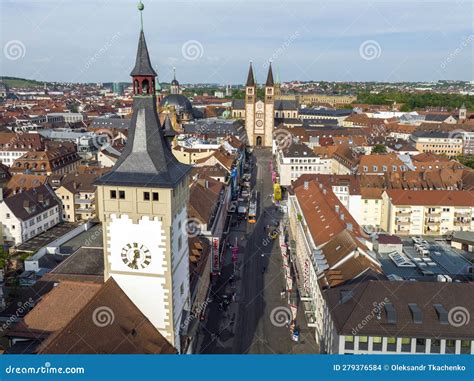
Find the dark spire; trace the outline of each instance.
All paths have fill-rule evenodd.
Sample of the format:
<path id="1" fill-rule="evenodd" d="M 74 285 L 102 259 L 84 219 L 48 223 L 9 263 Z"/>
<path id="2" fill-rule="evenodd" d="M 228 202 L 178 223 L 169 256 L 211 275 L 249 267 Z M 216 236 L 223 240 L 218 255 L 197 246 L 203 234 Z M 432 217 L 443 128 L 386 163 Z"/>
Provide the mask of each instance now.
<path id="1" fill-rule="evenodd" d="M 251 61 L 250 64 L 248 75 L 247 81 L 246 85 L 247 87 L 252 86 L 252 87 L 255 86 L 255 81 L 253 72 L 252 63 Z"/>
<path id="2" fill-rule="evenodd" d="M 176 135 L 176 132 L 174 131 L 171 120 L 169 116 L 169 114 L 167 114 L 163 125 L 164 135 L 167 138 L 173 137 L 173 139 Z"/>
<path id="3" fill-rule="evenodd" d="M 140 34 L 138 47 L 135 66 L 130 74 L 132 76 L 151 76 L 155 77 L 157 75 L 151 64 L 147 47 L 143 30 L 141 30 Z"/>
<path id="4" fill-rule="evenodd" d="M 269 68 L 267 77 L 266 84 L 267 87 L 271 87 L 274 86 L 274 81 L 273 77 L 272 66 L 271 61 L 269 64 Z"/>
<path id="5" fill-rule="evenodd" d="M 191 167 L 181 163 L 174 157 L 165 138 L 163 129 L 157 117 L 156 102 L 154 97 L 135 97 L 133 108 L 133 114 L 128 132 L 128 138 L 127 143 L 120 157 L 110 172 L 98 179 L 97 184 L 103 185 L 173 188 L 188 174 Z"/>

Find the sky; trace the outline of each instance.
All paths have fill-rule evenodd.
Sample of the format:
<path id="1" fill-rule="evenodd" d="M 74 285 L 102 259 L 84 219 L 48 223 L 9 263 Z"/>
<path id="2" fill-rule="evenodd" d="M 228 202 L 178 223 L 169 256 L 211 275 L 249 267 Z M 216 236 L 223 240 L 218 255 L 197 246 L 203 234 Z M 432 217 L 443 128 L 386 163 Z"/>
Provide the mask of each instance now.
<path id="1" fill-rule="evenodd" d="M 427 1 L 423 0 L 370 1 L 346 0 L 144 0 L 143 24 L 151 59 L 161 81 L 171 81 L 173 65 L 181 83 L 200 83 L 241 84 L 245 82 L 249 61 L 253 61 L 257 82 L 265 81 L 269 59 L 281 81 L 301 80 L 354 81 L 434 81 L 442 79 L 474 80 L 474 2 L 470 0 Z M 0 0 L 1 40 L 2 49 L 0 74 L 44 81 L 83 82 L 130 81 L 129 75 L 134 63 L 140 27 L 140 13 L 134 0 Z"/>

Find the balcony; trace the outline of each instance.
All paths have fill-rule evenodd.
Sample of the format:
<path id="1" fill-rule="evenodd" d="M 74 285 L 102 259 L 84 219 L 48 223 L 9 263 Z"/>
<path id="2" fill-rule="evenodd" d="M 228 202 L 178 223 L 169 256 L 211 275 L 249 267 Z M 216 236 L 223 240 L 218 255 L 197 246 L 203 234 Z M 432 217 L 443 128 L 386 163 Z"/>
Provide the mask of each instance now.
<path id="1" fill-rule="evenodd" d="M 455 226 L 470 226 L 471 221 L 469 220 L 455 220 L 454 223 Z"/>
<path id="2" fill-rule="evenodd" d="M 456 216 L 454 217 L 471 217 L 471 212 L 469 211 L 455 211 L 454 215 Z"/>
<path id="3" fill-rule="evenodd" d="M 397 211 L 396 212 L 396 216 L 399 217 L 407 217 L 411 216 L 411 210 L 399 210 Z"/>
<path id="4" fill-rule="evenodd" d="M 95 200 L 93 199 L 87 199 L 78 197 L 74 197 L 74 202 L 77 204 L 91 204 L 95 202 Z"/>
<path id="5" fill-rule="evenodd" d="M 404 226 L 408 226 L 410 225 L 410 221 L 408 220 L 400 220 L 396 219 L 395 222 L 396 225 Z"/>

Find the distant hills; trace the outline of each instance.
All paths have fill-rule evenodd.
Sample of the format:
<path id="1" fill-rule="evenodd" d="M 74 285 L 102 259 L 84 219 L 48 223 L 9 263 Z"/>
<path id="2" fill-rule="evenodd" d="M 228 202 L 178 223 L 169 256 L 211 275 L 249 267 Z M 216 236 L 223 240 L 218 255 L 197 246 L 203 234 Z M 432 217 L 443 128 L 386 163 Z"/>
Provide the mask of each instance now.
<path id="1" fill-rule="evenodd" d="M 41 87 L 44 85 L 44 82 L 33 80 L 15 77 L 2 76 L 1 78 L 0 76 L 0 81 L 6 85 L 8 87 L 34 88 Z"/>

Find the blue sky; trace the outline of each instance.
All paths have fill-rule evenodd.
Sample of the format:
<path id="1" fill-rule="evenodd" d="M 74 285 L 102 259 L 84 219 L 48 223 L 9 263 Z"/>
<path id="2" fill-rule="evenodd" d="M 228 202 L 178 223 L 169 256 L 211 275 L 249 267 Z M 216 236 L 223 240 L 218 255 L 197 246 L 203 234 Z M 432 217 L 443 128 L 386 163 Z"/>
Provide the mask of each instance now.
<path id="1" fill-rule="evenodd" d="M 263 82 L 266 72 L 266 62 L 271 59 L 282 80 L 381 81 L 428 81 L 440 79 L 474 80 L 474 32 L 473 28 L 474 2 L 461 0 L 431 1 L 419 0 L 373 1 L 223 0 L 143 0 L 145 7 L 143 15 L 145 32 L 152 61 L 162 81 L 169 81 L 172 76 L 172 66 L 176 66 L 178 80 L 185 83 L 213 82 L 238 84 L 245 81 L 249 60 L 253 61 L 258 82 Z M 1 0 L 1 41 L 2 47 L 1 74 L 50 81 L 98 82 L 127 81 L 134 62 L 140 24 L 140 17 L 134 0 Z"/>

